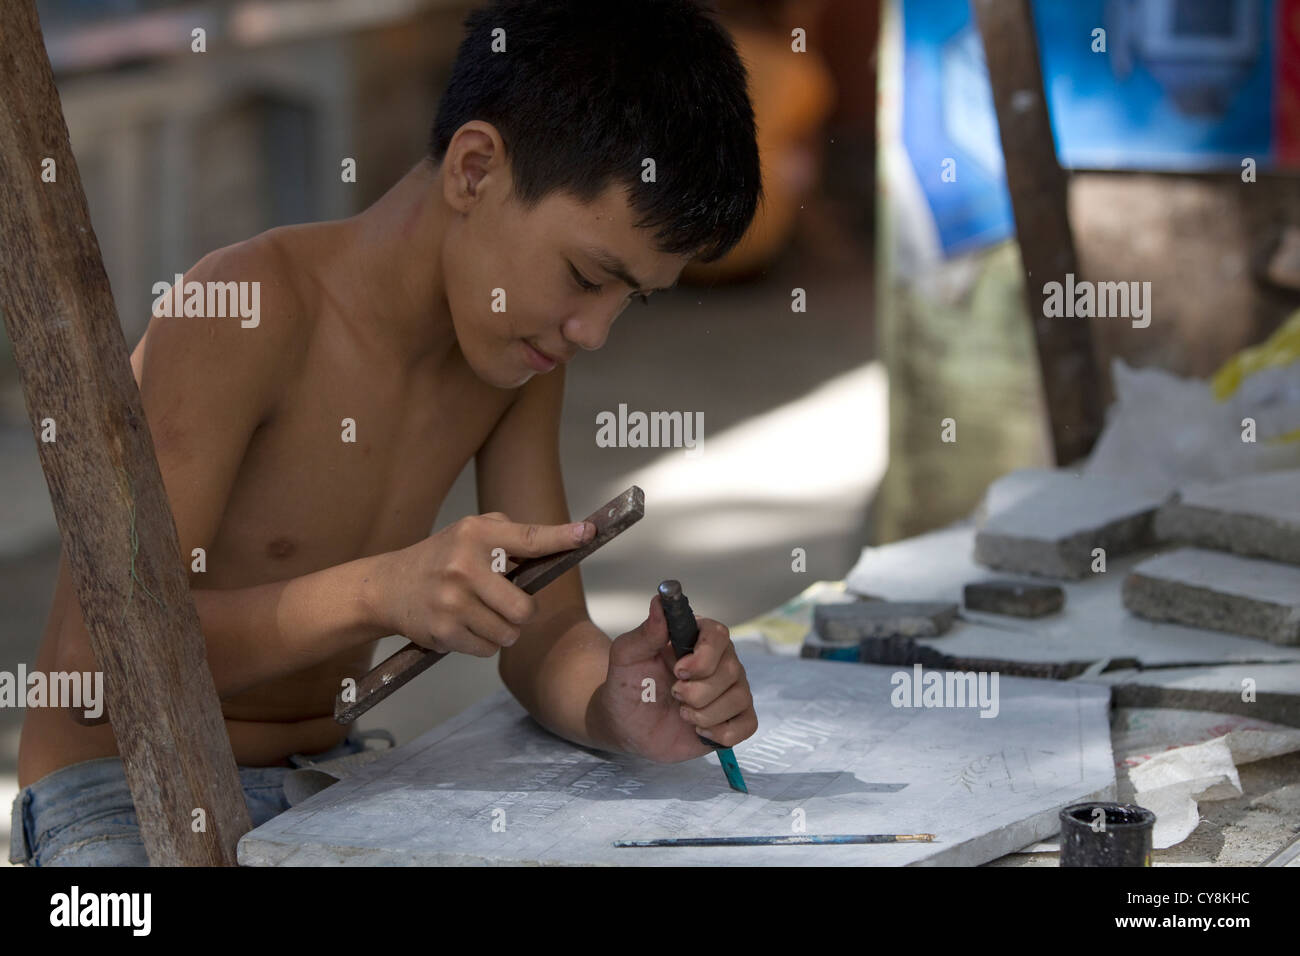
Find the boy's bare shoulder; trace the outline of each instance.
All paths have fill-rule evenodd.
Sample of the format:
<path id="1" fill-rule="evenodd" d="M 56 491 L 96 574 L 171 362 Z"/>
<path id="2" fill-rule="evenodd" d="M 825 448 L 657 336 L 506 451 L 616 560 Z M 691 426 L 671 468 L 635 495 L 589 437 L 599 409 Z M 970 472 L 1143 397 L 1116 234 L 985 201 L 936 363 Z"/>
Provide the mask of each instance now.
<path id="1" fill-rule="evenodd" d="M 312 313 L 309 301 L 312 286 L 304 274 L 304 260 L 298 249 L 299 242 L 283 228 L 275 228 L 246 240 L 210 252 L 198 261 L 185 276 L 186 282 L 256 282 L 261 315 L 255 329 L 274 341 L 287 345 L 310 332 L 307 320 Z"/>
<path id="2" fill-rule="evenodd" d="M 215 381 L 224 382 L 227 396 L 238 395 L 259 417 L 269 411 L 287 381 L 291 380 L 307 353 L 313 331 L 310 281 L 303 275 L 302 260 L 295 250 L 295 241 L 276 229 L 206 254 L 184 274 L 182 300 L 197 282 L 204 288 L 221 288 L 217 302 L 233 282 L 242 303 L 256 306 L 255 321 L 227 311 L 217 315 L 161 314 L 157 304 L 145 335 L 132 355 L 132 364 L 146 394 L 159 388 L 167 392 Z"/>

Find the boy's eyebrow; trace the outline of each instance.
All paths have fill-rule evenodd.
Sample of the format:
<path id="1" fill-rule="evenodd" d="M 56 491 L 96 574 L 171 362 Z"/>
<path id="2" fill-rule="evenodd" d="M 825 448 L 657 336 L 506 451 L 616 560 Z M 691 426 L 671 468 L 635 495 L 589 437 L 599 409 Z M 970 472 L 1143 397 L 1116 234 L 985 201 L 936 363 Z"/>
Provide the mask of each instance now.
<path id="1" fill-rule="evenodd" d="M 643 290 L 641 282 L 631 275 L 627 267 L 619 257 L 599 247 L 583 247 L 582 251 L 592 258 L 598 265 L 633 289 L 649 292 L 667 291 L 677 285 L 676 280 L 670 287 Z"/>

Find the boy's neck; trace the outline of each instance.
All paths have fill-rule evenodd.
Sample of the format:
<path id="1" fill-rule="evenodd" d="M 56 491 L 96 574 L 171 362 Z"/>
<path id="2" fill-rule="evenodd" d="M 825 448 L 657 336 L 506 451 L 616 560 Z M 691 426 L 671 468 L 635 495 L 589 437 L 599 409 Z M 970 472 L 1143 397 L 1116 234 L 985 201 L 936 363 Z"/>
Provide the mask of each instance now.
<path id="1" fill-rule="evenodd" d="M 442 246 L 447 216 L 437 169 L 427 157 L 417 164 L 369 208 L 347 222 L 347 247 L 357 266 L 360 314 L 374 317 L 365 330 L 368 338 L 412 365 L 433 356 L 439 363 L 457 349 L 456 337 L 446 297 L 442 265 Z"/>

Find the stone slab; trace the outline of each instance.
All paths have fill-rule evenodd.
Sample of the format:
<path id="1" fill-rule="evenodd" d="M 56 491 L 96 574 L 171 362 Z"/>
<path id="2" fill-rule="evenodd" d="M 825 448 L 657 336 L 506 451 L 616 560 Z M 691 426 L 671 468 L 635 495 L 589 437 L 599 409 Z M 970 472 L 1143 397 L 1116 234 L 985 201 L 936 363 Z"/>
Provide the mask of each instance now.
<path id="1" fill-rule="evenodd" d="M 1196 548 L 1184 548 L 1141 561 L 1126 577 L 1123 589 L 1124 606 L 1138 616 L 1253 636 L 1281 645 L 1300 645 L 1300 567 Z"/>
<path id="2" fill-rule="evenodd" d="M 1066 602 L 1061 613 L 1037 619 L 1021 619 L 965 610 L 946 637 L 916 640 L 916 644 L 976 657 L 988 657 L 1035 666 L 1058 664 L 1067 675 L 1104 661 L 1127 666 L 1208 665 L 1276 661 L 1300 661 L 1300 648 L 1276 645 L 1266 641 L 1213 630 L 1142 619 L 1124 610 L 1121 597 L 1123 579 L 1146 556 L 1136 554 L 1108 562 L 1108 571 L 1079 582 L 1065 582 Z M 897 543 L 864 550 L 846 580 L 848 590 L 859 595 L 898 601 L 955 601 L 961 598 L 964 585 L 984 572 L 971 558 L 975 526 L 969 522 Z"/>
<path id="3" fill-rule="evenodd" d="M 1233 643 L 1238 662 L 1272 663 L 1263 650 L 1259 655 L 1247 653 L 1255 648 L 1272 647 L 1265 642 L 1209 631 L 1181 628 L 1175 637 L 1172 624 L 1155 632 L 1139 647 L 1132 647 L 1103 629 L 1083 633 L 1062 635 L 1045 631 L 1017 630 L 959 621 L 947 635 L 934 638 L 891 638 L 863 641 L 859 646 L 859 660 L 865 663 L 904 666 L 920 663 L 927 667 L 969 670 L 997 670 L 1004 674 L 1065 680 L 1106 669 L 1171 666 L 1216 666 L 1223 655 L 1222 637 Z"/>
<path id="4" fill-rule="evenodd" d="M 1063 589 L 1056 585 L 1000 579 L 994 579 L 969 583 L 965 587 L 963 593 L 965 607 L 969 610 L 1016 617 L 1035 618 L 1058 612 L 1064 605 L 1065 595 Z"/>
<path id="5" fill-rule="evenodd" d="M 1051 475 L 1039 488 L 1000 511 L 988 515 L 975 538 L 975 559 L 987 567 L 1052 578 L 1081 579 L 1092 574 L 1094 548 L 1103 548 L 1108 560 L 1150 545 L 1154 539 L 1152 526 L 1155 510 L 1169 498 L 1168 492 L 1121 479 L 1065 474 Z"/>
<path id="6" fill-rule="evenodd" d="M 893 707 L 891 669 L 743 653 L 760 718 L 760 733 L 734 748 L 751 790 L 749 796 L 730 791 L 714 756 L 666 765 L 580 748 L 542 730 L 508 694 L 497 694 L 243 836 L 238 859 L 244 865 L 381 864 L 411 865 L 486 864 L 702 865 L 978 865 L 1055 833 L 1059 808 L 1083 799 L 1113 799 L 1115 784 L 1108 721 L 1109 689 L 1095 685 L 1001 679 L 998 716 L 984 719 L 976 708 Z M 872 845 L 614 849 L 615 839 L 789 834 L 798 808 L 809 833 L 934 832 L 935 843 Z M 504 811 L 504 830 L 492 828 L 496 810 Z"/>
<path id="7" fill-rule="evenodd" d="M 1085 679 L 1092 682 L 1104 684 L 1111 688 L 1116 707 L 1144 708 L 1149 707 L 1236 714 L 1245 717 L 1300 728 L 1300 663 L 1272 663 L 1228 666 L 1113 670 Z M 1242 699 L 1246 687 L 1251 688 L 1253 699 Z"/>
<path id="8" fill-rule="evenodd" d="M 1121 604 L 1122 578 L 1145 557 L 1128 556 L 1111 563 L 1108 572 L 1080 582 L 1062 584 L 1068 598 L 1061 614 L 1037 619 L 1017 619 L 965 609 L 948 634 L 939 638 L 885 640 L 861 645 L 858 659 L 879 664 L 997 670 L 1004 674 L 1069 679 L 1110 669 L 1115 672 L 1145 668 L 1147 676 L 1183 666 L 1193 671 L 1218 665 L 1291 664 L 1300 663 L 1300 649 L 1218 631 L 1147 620 L 1128 613 Z M 975 527 L 967 522 L 906 541 L 865 550 L 845 581 L 851 592 L 883 600 L 949 600 L 961 594 L 965 582 L 981 573 L 970 556 Z M 1199 709 L 1238 712 L 1231 698 L 1219 693 L 1193 697 Z M 1274 697 L 1273 718 L 1282 724 L 1290 704 Z M 1154 705 L 1173 696 L 1137 697 Z M 1140 693 L 1132 688 L 1119 693 Z"/>
<path id="9" fill-rule="evenodd" d="M 957 605 L 946 602 L 914 602 L 859 601 L 846 603 L 831 603 L 815 605 L 813 609 L 813 626 L 804 638 L 799 655 L 804 658 L 852 662 L 873 661 L 874 657 L 864 656 L 863 648 L 871 648 L 879 641 L 894 641 L 920 636 L 937 636 L 949 630 L 957 615 Z"/>
<path id="10" fill-rule="evenodd" d="M 973 514 L 977 524 L 982 525 L 989 515 L 1000 513 L 1025 498 L 1049 486 L 1064 486 L 1068 480 L 1079 477 L 1079 472 L 1066 469 L 1032 468 L 1023 468 L 1010 471 L 993 480 L 988 486 L 980 503 Z"/>
<path id="11" fill-rule="evenodd" d="M 827 604 L 814 607 L 814 628 L 820 637 L 831 643 L 855 643 L 870 637 L 909 636 L 934 636 L 946 632 L 955 620 L 958 608 L 956 604 L 945 602 L 916 602 L 865 601 L 846 604 Z"/>
<path id="12" fill-rule="evenodd" d="M 1182 490 L 1176 499 L 1160 508 L 1155 519 L 1155 535 L 1160 542 L 1187 544 L 1300 565 L 1300 469 L 1260 473 L 1212 485 L 1200 485 Z"/>

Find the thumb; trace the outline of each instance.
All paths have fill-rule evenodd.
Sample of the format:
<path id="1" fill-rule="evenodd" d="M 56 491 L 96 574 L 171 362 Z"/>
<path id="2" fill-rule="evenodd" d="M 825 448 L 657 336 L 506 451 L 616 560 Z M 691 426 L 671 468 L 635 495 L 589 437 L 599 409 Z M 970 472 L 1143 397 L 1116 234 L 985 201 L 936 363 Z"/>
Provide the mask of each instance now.
<path id="1" fill-rule="evenodd" d="M 657 593 L 651 600 L 647 619 L 638 626 L 615 639 L 612 644 L 610 661 L 612 665 L 623 665 L 643 662 L 659 656 L 669 641 L 666 621 Z"/>

